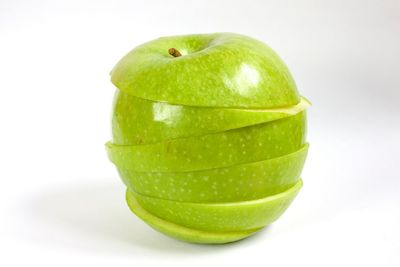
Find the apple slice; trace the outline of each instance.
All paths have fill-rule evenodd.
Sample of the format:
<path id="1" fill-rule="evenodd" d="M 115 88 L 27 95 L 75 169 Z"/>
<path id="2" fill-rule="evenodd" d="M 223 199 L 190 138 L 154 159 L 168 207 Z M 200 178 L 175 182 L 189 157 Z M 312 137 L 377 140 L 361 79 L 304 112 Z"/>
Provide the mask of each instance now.
<path id="1" fill-rule="evenodd" d="M 172 105 L 167 103 L 151 101 L 135 97 L 117 90 L 114 99 L 112 123 L 113 143 L 121 145 L 137 145 L 161 142 L 167 140 L 192 136 L 196 136 L 239 128 L 271 121 L 294 115 L 308 108 L 310 104 L 306 99 L 302 98 L 301 102 L 297 105 L 285 108 L 263 109 L 248 109 L 199 107 Z"/>
<path id="2" fill-rule="evenodd" d="M 293 186 L 298 180 L 302 170 L 307 155 L 308 147 L 308 143 L 299 150 L 293 153 L 276 158 L 252 163 L 237 165 L 230 167 L 192 172 L 177 172 L 173 173 L 149 172 L 136 172 L 128 170 L 119 169 L 120 175 L 127 187 L 141 194 L 153 197 L 171 200 L 202 203 L 209 202 L 228 202 L 252 200 L 262 198 L 282 192 Z"/>
<path id="3" fill-rule="evenodd" d="M 196 243 L 209 244 L 221 244 L 228 243 L 240 240 L 245 238 L 253 234 L 262 229 L 262 228 L 255 229 L 249 230 L 238 231 L 224 232 L 215 232 L 192 229 L 187 227 L 172 223 L 155 216 L 144 209 L 140 205 L 133 195 L 129 195 L 128 191 L 126 196 L 128 205 L 132 212 L 134 213 L 145 222 L 154 229 L 166 235 L 176 239 L 188 242 Z"/>
<path id="4" fill-rule="evenodd" d="M 195 137 L 191 137 L 171 140 L 156 144 L 132 146 L 116 145 L 109 142 L 105 145 L 110 159 L 118 167 L 122 169 L 128 169 L 140 172 L 176 172 L 191 171 L 225 167 L 240 164 L 265 160 L 285 155 L 296 151 L 302 147 L 305 142 L 306 126 L 306 115 L 304 110 L 296 115 L 266 123 L 222 132 Z"/>
<path id="5" fill-rule="evenodd" d="M 198 230 L 217 232 L 222 231 L 226 232 L 233 231 L 240 231 L 256 229 L 264 227 L 279 218 L 282 213 L 288 208 L 302 186 L 301 178 L 294 186 L 283 192 L 275 195 L 260 199 L 249 201 L 221 203 L 200 203 L 182 202 L 167 200 L 145 196 L 128 189 L 127 194 L 128 206 L 132 198 L 136 199 L 140 206 L 152 214 L 167 221 L 190 228 Z"/>
<path id="6" fill-rule="evenodd" d="M 271 108 L 291 106 L 298 104 L 300 100 L 295 83 L 288 69 L 284 63 L 273 50 L 262 42 L 246 36 L 230 33 L 215 33 L 165 37 L 154 40 L 137 47 L 122 58 L 111 72 L 111 79 L 114 85 L 122 91 L 131 95 L 150 100 L 193 106 L 199 106 L 257 108 Z"/>

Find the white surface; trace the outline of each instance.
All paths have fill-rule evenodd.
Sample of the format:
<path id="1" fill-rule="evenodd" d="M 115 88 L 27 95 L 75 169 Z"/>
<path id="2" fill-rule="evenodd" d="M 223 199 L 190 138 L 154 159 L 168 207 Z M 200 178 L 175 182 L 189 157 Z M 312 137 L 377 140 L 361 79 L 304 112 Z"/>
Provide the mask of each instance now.
<path id="1" fill-rule="evenodd" d="M 399 175 L 400 99 L 399 65 L 400 59 L 400 1 L 238 1 L 230 0 L 188 1 L 9 1 L 0 2 L 0 137 L 2 141 L 0 152 L 0 266 L 145 266 L 138 263 L 159 266 L 206 266 L 255 264 L 256 260 L 266 266 L 399 266 L 400 236 L 400 179 Z M 138 44 L 163 35 L 218 31 L 240 32 L 260 39 L 271 45 L 288 64 L 302 93 L 315 103 L 309 113 L 309 137 L 311 149 L 304 173 L 305 185 L 295 202 L 279 221 L 255 237 L 227 246 L 198 246 L 172 240 L 150 229 L 129 211 L 124 201 L 124 189 L 112 164 L 108 162 L 103 144 L 109 137 L 109 120 L 113 89 L 107 74 L 121 56 Z"/>

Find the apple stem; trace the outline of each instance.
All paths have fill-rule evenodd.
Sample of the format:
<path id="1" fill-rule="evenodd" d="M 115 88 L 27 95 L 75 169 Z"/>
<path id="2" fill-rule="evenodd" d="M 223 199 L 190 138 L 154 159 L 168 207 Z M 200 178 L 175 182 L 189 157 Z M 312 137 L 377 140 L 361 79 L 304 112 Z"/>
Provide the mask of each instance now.
<path id="1" fill-rule="evenodd" d="M 178 50 L 174 48 L 170 48 L 168 51 L 169 54 L 174 57 L 179 57 L 183 55 L 178 51 Z"/>

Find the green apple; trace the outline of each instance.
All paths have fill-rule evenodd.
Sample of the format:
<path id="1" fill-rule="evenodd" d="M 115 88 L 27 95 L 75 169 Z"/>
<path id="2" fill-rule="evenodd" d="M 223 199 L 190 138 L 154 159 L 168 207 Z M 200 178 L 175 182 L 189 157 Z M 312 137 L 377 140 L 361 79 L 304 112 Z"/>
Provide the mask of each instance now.
<path id="1" fill-rule="evenodd" d="M 178 138 L 201 135 L 229 130 L 248 126 L 267 122 L 294 115 L 308 108 L 310 104 L 306 99 L 302 98 L 301 102 L 296 105 L 284 108 L 260 109 L 250 109 L 199 107 L 185 106 L 151 101 L 135 97 L 117 90 L 114 99 L 112 123 L 113 143 L 123 145 L 137 145 L 155 143 Z"/>
<path id="2" fill-rule="evenodd" d="M 243 163 L 255 162 L 281 156 L 295 151 L 301 148 L 305 143 L 305 110 L 296 115 L 266 123 L 213 134 L 170 140 L 163 142 L 154 144 L 133 146 L 117 145 L 110 143 L 106 145 L 110 160 L 116 164 L 118 168 L 127 169 L 131 169 L 140 172 L 172 172 L 191 171 L 225 167 Z"/>
<path id="3" fill-rule="evenodd" d="M 267 108 L 284 107 L 298 104 L 300 100 L 295 83 L 289 71 L 283 62 L 271 48 L 259 41 L 246 36 L 230 33 L 217 33 L 215 34 L 205 34 L 165 37 L 154 40 L 137 47 L 122 58 L 111 72 L 111 80 L 117 88 L 124 92 L 137 97 L 150 100 L 191 106 L 218 107 Z M 170 48 L 174 48 L 180 52 L 178 57 L 171 56 Z"/>
<path id="4" fill-rule="evenodd" d="M 188 242 L 196 243 L 209 244 L 221 244 L 228 243 L 240 240 L 249 236 L 261 230 L 262 228 L 247 230 L 224 232 L 216 232 L 193 229 L 164 220 L 150 213 L 145 209 L 141 207 L 136 199 L 131 195 L 127 192 L 126 196 L 128 205 L 132 211 L 134 213 L 140 218 L 154 229 L 164 234 L 173 238 Z"/>
<path id="5" fill-rule="evenodd" d="M 119 169 L 120 176 L 128 188 L 144 195 L 157 198 L 188 202 L 206 203 L 215 202 L 228 202 L 252 200 L 262 198 L 282 192 L 293 186 L 297 182 L 302 170 L 306 157 L 308 149 L 307 144 L 296 152 L 279 157 L 263 161 L 237 165 L 230 167 L 207 170 L 191 172 L 170 172 L 166 173 L 156 172 L 138 172 L 127 170 Z"/>
<path id="6" fill-rule="evenodd" d="M 127 189 L 127 197 L 128 205 L 132 198 L 136 199 L 140 206 L 155 216 L 167 221 L 193 229 L 206 231 L 221 232 L 252 230 L 264 227 L 277 219 L 288 207 L 302 186 L 302 182 L 300 179 L 294 186 L 283 192 L 272 196 L 251 201 L 220 203 L 201 203 L 181 202 L 149 197 Z"/>
<path id="7" fill-rule="evenodd" d="M 249 37 L 231 33 L 216 33 L 166 37 L 153 40 L 134 49 L 121 59 L 111 72 L 111 79 L 117 90 L 114 100 L 112 123 L 112 141 L 106 144 L 108 156 L 116 166 L 122 179 L 127 186 L 127 202 L 131 210 L 156 230 L 178 239 L 199 243 L 224 243 L 239 240 L 255 233 L 278 218 L 290 204 L 302 186 L 301 173 L 308 150 L 306 139 L 306 110 L 310 104 L 298 94 L 293 78 L 282 60 L 265 44 Z"/>

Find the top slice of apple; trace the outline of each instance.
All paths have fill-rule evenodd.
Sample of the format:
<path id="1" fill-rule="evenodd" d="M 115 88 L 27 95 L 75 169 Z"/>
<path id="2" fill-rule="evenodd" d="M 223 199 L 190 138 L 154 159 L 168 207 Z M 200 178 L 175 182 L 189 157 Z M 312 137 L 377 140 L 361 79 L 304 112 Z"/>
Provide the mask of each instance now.
<path id="1" fill-rule="evenodd" d="M 246 36 L 230 33 L 215 33 L 166 37 L 160 38 L 141 45 L 132 50 L 120 60 L 111 72 L 111 79 L 114 85 L 124 92 L 140 98 L 174 104 L 197 106 L 220 107 L 257 108 L 273 108 L 290 106 L 298 104 L 300 99 L 295 83 L 287 67 L 274 51 L 262 42 Z"/>

